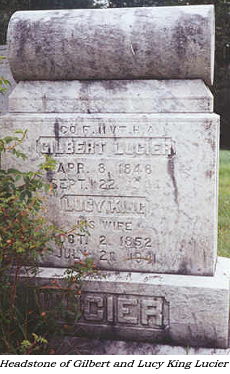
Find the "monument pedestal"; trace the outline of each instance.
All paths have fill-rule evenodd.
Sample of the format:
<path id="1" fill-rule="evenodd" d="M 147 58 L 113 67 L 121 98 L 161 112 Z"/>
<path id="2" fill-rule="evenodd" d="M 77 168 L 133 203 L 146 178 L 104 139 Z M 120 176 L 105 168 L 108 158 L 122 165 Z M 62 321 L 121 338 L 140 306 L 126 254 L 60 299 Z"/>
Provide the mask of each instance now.
<path id="1" fill-rule="evenodd" d="M 65 267 L 84 257 L 83 252 L 88 251 L 101 271 L 102 278 L 85 280 L 81 298 L 82 318 L 72 327 L 77 334 L 114 339 L 125 339 L 146 342 L 224 348 L 228 346 L 229 301 L 229 279 L 224 274 L 225 268 L 220 259 L 216 268 L 217 196 L 217 185 L 219 118 L 212 111 L 212 95 L 201 80 L 193 81 L 77 82 L 55 82 L 55 91 L 51 82 L 21 82 L 12 93 L 9 103 L 10 113 L 3 117 L 4 126 L 9 129 L 28 129 L 28 134 L 23 146 L 29 153 L 29 164 L 39 164 L 47 153 L 57 161 L 56 171 L 46 177 L 53 184 L 55 192 L 48 200 L 47 219 L 67 229 L 83 218 L 89 221 L 92 228 L 89 236 L 73 232 L 63 243 L 61 248 L 54 248 L 53 253 L 41 259 L 41 272 L 38 276 L 39 282 L 47 287 L 41 290 L 41 300 L 45 309 L 60 301 L 62 297 L 61 293 L 47 292 L 49 280 L 62 279 Z M 139 99 L 143 91 L 142 103 Z M 191 103 L 190 113 L 186 113 Z"/>

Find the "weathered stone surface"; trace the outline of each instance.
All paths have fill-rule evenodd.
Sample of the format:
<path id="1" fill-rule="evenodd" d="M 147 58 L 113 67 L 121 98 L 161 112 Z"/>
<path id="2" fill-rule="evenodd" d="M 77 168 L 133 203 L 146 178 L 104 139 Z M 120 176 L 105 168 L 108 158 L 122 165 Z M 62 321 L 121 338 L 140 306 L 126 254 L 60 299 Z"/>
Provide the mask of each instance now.
<path id="1" fill-rule="evenodd" d="M 130 81 L 126 80 L 112 81 L 56 81 L 52 82 L 46 81 L 21 81 L 17 86 L 11 95 L 9 105 L 9 111 L 20 113 L 60 113 L 64 112 L 83 113 L 149 113 L 198 112 L 213 112 L 213 97 L 210 91 L 201 80 L 134 80 Z"/>
<path id="2" fill-rule="evenodd" d="M 60 323 L 66 323 L 62 307 L 66 309 L 69 305 L 68 295 L 62 292 L 66 285 L 63 281 L 65 267 L 89 255 L 93 257 L 98 268 L 103 270 L 96 277 L 85 280 L 80 297 L 81 316 L 78 320 L 79 293 L 72 294 L 75 311 L 71 334 L 159 343 L 228 348 L 229 312 L 229 271 L 221 259 L 216 268 L 217 219 L 217 187 L 219 119 L 213 112 L 212 95 L 201 81 L 212 84 L 214 52 L 214 24 L 213 5 L 185 7 L 143 8 L 33 12 L 17 12 L 11 19 L 8 35 L 10 64 L 16 80 L 40 80 L 40 82 L 21 82 L 10 98 L 10 113 L 2 118 L 3 132 L 19 129 L 29 129 L 23 148 L 27 154 L 30 169 L 41 163 L 44 156 L 51 155 L 57 162 L 55 171 L 47 171 L 45 178 L 52 184 L 54 193 L 46 197 L 46 218 L 67 231 L 61 246 L 41 259 L 42 268 L 34 281 L 40 286 L 40 301 L 45 309 L 51 309 Z M 87 220 L 89 233 L 80 231 L 76 226 L 83 220 Z M 169 81 L 145 81 L 150 78 L 169 79 Z M 9 168 L 10 162 L 6 159 L 2 161 Z M 191 79 L 186 82 L 177 79 Z"/>
<path id="3" fill-rule="evenodd" d="M 51 339 L 50 343 L 51 347 L 55 350 L 55 354 L 70 355 L 134 355 L 132 356 L 141 355 L 206 355 L 230 355 L 230 348 L 225 349 L 196 347 L 167 345 L 129 341 L 117 341 L 113 340 L 81 337 L 70 337 L 66 336 L 64 337 L 55 337 L 55 339 Z M 178 360 L 178 357 L 174 358 Z M 150 361 L 149 359 L 145 361 Z"/>
<path id="4" fill-rule="evenodd" d="M 155 344 L 131 341 L 117 341 L 113 340 L 81 337 L 70 337 L 67 336 L 63 337 L 55 337 L 55 339 L 51 339 L 50 343 L 51 347 L 55 350 L 55 354 L 70 355 L 135 355 L 185 355 L 230 355 L 230 348 L 225 349 L 209 348 L 182 346 Z M 150 361 L 149 359 L 145 361 Z"/>
<path id="5" fill-rule="evenodd" d="M 90 278 L 84 281 L 81 299 L 82 316 L 76 325 L 76 334 L 90 335 L 99 338 L 105 337 L 115 339 L 128 339 L 156 343 L 179 344 L 188 346 L 228 348 L 229 312 L 229 279 L 225 274 L 225 263 L 219 259 L 216 273 L 214 277 L 208 277 L 161 274 L 114 272 L 104 272 L 95 279 Z M 61 288 L 64 269 L 41 268 L 36 280 L 42 286 L 40 297 L 46 308 L 53 307 L 61 302 L 65 303 L 61 295 L 60 291 L 47 289 L 50 280 L 58 280 Z"/>
<path id="6" fill-rule="evenodd" d="M 212 5 L 201 6 L 167 7 L 152 7 L 74 10 L 32 11 L 16 12 L 11 19 L 8 31 L 9 57 L 10 64 L 15 80 L 60 80 L 83 79 L 139 79 L 143 78 L 172 79 L 189 79 L 200 78 L 208 84 L 212 84 L 213 76 L 214 54 L 214 9 Z"/>
<path id="7" fill-rule="evenodd" d="M 90 227 L 90 235 L 77 235 L 78 230 L 74 231 L 65 239 L 61 250 L 56 250 L 42 261 L 47 266 L 66 266 L 83 257 L 83 252 L 87 251 L 94 257 L 97 265 L 100 269 L 171 273 L 212 275 L 215 270 L 217 229 L 217 172 L 219 119 L 217 115 L 208 113 L 184 114 L 40 114 L 12 114 L 4 116 L 2 121 L 7 130 L 22 128 L 28 129 L 28 136 L 23 146 L 27 154 L 29 167 L 41 163 L 43 156 L 50 154 L 57 162 L 55 173 L 47 173 L 47 179 L 54 184 L 55 194 L 47 199 L 47 218 L 64 228 L 69 229 L 82 219 L 88 220 Z"/>

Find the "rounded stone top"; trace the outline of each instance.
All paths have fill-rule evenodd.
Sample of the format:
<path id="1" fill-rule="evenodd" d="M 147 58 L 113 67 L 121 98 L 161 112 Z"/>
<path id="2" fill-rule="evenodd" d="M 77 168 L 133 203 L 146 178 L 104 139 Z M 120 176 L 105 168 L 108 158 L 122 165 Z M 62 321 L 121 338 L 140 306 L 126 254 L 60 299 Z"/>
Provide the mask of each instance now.
<path id="1" fill-rule="evenodd" d="M 100 9 L 64 10 L 38 11 L 26 11 L 16 12 L 11 18 L 8 29 L 9 62 L 15 80 L 82 80 L 105 79 L 202 79 L 209 85 L 213 83 L 214 60 L 214 5 L 199 5 L 193 6 L 121 8 Z"/>

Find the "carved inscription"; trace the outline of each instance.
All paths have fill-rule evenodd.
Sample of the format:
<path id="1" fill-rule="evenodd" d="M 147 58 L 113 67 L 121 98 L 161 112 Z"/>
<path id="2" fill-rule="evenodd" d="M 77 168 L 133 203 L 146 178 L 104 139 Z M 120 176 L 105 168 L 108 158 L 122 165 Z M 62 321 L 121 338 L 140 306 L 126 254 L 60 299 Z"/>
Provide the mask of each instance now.
<path id="1" fill-rule="evenodd" d="M 86 293 L 82 295 L 82 310 L 83 314 L 82 319 L 88 322 L 95 323 L 102 322 L 100 323 L 107 324 L 114 323 L 118 325 L 129 325 L 137 327 L 159 329 L 164 329 L 168 324 L 168 304 L 163 297 L 155 297 L 131 295 L 118 295 L 114 294 L 110 295 L 94 293 Z"/>
<path id="2" fill-rule="evenodd" d="M 139 138 L 144 136 L 151 137 L 156 139 L 160 139 L 164 138 L 170 140 L 170 137 L 160 136 L 156 136 L 156 129 L 155 122 L 153 125 L 152 120 L 148 121 L 147 117 L 141 118 L 133 118 L 130 120 L 127 116 L 124 120 L 120 115 L 119 118 L 113 118 L 109 117 L 105 119 L 101 117 L 95 118 L 89 118 L 79 117 L 74 120 L 72 117 L 70 121 L 68 118 L 60 118 L 56 120 L 54 125 L 57 130 L 58 136 L 63 137 L 70 137 L 74 136 L 79 138 L 82 137 L 126 137 L 128 138 L 133 137 L 137 137 Z M 165 119 L 158 119 L 157 122 L 159 125 L 160 123 L 165 124 Z"/>
<path id="3" fill-rule="evenodd" d="M 103 161 L 99 160 L 90 161 L 83 158 L 76 158 L 72 155 L 71 162 L 66 162 L 64 159 L 57 163 L 55 173 L 49 176 L 49 182 L 53 184 L 53 189 L 57 192 L 67 193 L 66 192 L 79 190 L 83 193 L 95 192 L 102 193 L 110 190 L 113 194 L 123 195 L 122 191 L 132 190 L 139 187 L 148 179 L 151 183 L 151 189 L 157 190 L 159 187 L 159 173 L 154 163 L 149 160 L 146 163 L 145 160 L 138 160 L 132 159 L 125 162 L 119 162 L 119 159 L 112 158 Z"/>
<path id="4" fill-rule="evenodd" d="M 144 118 L 141 124 L 135 119 L 119 119 L 109 118 L 105 120 L 101 118 L 84 118 L 79 115 L 76 119 L 60 118 L 56 119 L 51 133 L 39 137 L 36 142 L 36 152 L 42 155 L 48 154 L 55 158 L 56 162 L 55 170 L 47 174 L 47 179 L 52 185 L 54 193 L 52 204 L 55 209 L 56 221 L 67 230 L 74 224 L 84 218 L 89 224 L 89 235 L 72 231 L 63 238 L 62 245 L 55 250 L 46 261 L 58 266 L 84 259 L 85 252 L 93 257 L 97 266 L 101 269 L 148 270 L 153 271 L 158 260 L 160 244 L 159 235 L 156 228 L 159 221 L 160 200 L 163 193 L 162 183 L 170 191 L 170 186 L 172 179 L 168 172 L 168 160 L 176 155 L 175 142 L 170 136 L 164 136 L 165 130 Z"/>
<path id="5" fill-rule="evenodd" d="M 102 227 L 107 230 L 107 229 L 111 229 L 115 231 L 123 230 L 126 231 L 132 231 L 133 229 L 133 222 L 130 220 L 125 221 L 121 220 L 120 220 L 101 219 L 99 221 Z"/>
<path id="6" fill-rule="evenodd" d="M 125 137 L 119 138 L 101 137 L 94 138 L 82 137 L 60 137 L 56 138 L 51 136 L 47 137 L 42 136 L 37 141 L 37 152 L 41 154 L 60 155 L 83 155 L 87 156 L 91 155 L 122 156 L 130 156 L 128 157 L 137 156 L 149 156 L 158 155 L 167 156 L 171 154 L 171 150 L 173 146 L 171 138 L 163 137 Z"/>
<path id="7" fill-rule="evenodd" d="M 146 199 L 142 197 L 128 196 L 98 196 L 76 195 L 72 194 L 70 195 L 63 195 L 61 198 L 61 209 L 66 212 L 72 212 L 92 214 L 99 215 L 109 214 L 110 215 L 136 215 L 145 216 L 147 213 L 147 203 Z"/>
<path id="8" fill-rule="evenodd" d="M 80 298 L 80 306 L 82 313 L 80 321 L 93 324 L 102 324 L 122 326 L 131 326 L 139 328 L 156 329 L 165 329 L 169 324 L 169 304 L 164 297 L 158 297 L 141 295 L 129 295 L 83 292 Z M 55 317 L 60 320 L 64 320 L 66 316 L 65 312 L 71 302 L 71 310 L 74 311 L 74 299 L 72 294 L 70 300 L 68 295 L 60 290 L 58 291 L 46 288 L 46 290 L 41 290 L 39 296 L 41 304 L 45 310 L 55 310 Z M 78 297 L 76 294 L 76 318 L 77 318 L 79 311 Z"/>
<path id="9" fill-rule="evenodd" d="M 135 231 L 136 225 L 139 221 L 138 218 L 134 220 L 118 220 L 120 219 L 109 220 L 103 217 L 99 218 L 96 220 L 90 218 L 87 222 L 87 232 L 78 232 L 72 231 L 68 234 L 61 237 L 62 244 L 55 253 L 55 256 L 60 259 L 69 260 L 83 260 L 85 251 L 86 252 L 97 260 L 97 266 L 104 268 L 105 265 L 113 265 L 122 261 L 128 264 L 131 262 L 137 265 L 150 264 L 156 263 L 156 255 L 159 244 L 157 237 L 153 230 L 149 231 L 148 235 L 144 235 L 141 229 Z M 80 220 L 75 223 L 80 224 Z M 136 234 L 132 234 L 133 229 Z"/>
<path id="10" fill-rule="evenodd" d="M 125 136 L 135 136 L 139 137 L 145 134 L 148 136 L 155 136 L 157 139 L 162 137 L 156 137 L 155 134 L 156 133 L 155 126 L 144 119 L 141 124 L 139 119 L 135 120 L 133 117 L 130 122 L 127 117 L 125 120 L 119 117 L 119 124 L 117 119 L 108 118 L 107 117 L 105 121 L 103 118 L 87 118 L 87 124 L 83 117 L 78 117 L 76 120 L 72 119 L 71 120 L 59 118 L 55 123 L 58 127 L 58 136 L 76 136 L 80 137 L 85 136 L 91 137 L 95 136 L 96 137 L 105 136 L 109 137 L 114 136 L 118 137 Z"/>

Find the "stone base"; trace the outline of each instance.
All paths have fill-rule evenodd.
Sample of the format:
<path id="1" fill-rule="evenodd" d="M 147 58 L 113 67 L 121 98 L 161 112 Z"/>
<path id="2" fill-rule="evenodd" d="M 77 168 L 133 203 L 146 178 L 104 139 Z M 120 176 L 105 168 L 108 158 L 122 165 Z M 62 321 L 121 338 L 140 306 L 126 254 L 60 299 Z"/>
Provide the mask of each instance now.
<path id="1" fill-rule="evenodd" d="M 212 355 L 230 355 L 230 348 L 226 349 L 206 348 L 200 347 L 178 346 L 167 345 L 129 341 L 120 341 L 97 339 L 78 337 L 71 337 L 65 336 L 51 340 L 50 345 L 57 355 L 134 355 L 132 356 L 141 355 Z"/>
<path id="2" fill-rule="evenodd" d="M 227 348 L 229 333 L 229 273 L 230 263 L 228 259 L 219 258 L 215 275 L 214 277 L 159 274 L 124 272 L 101 272 L 102 276 L 95 279 L 87 279 L 84 283 L 81 298 L 82 317 L 73 327 L 71 334 L 82 335 L 98 338 L 105 338 L 119 340 L 131 340 L 154 343 L 159 343 L 200 347 Z M 63 280 L 64 269 L 52 268 L 41 268 L 37 280 L 41 286 L 46 286 L 41 289 L 41 296 L 45 306 L 52 304 L 52 299 L 58 301 L 57 290 L 55 296 L 52 292 L 47 293 L 48 285 L 54 279 Z"/>

